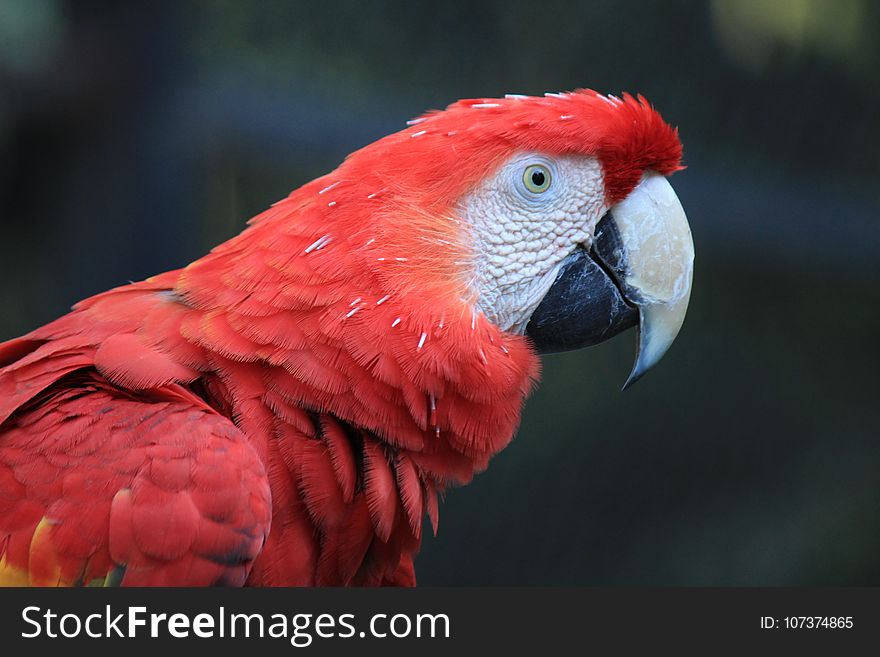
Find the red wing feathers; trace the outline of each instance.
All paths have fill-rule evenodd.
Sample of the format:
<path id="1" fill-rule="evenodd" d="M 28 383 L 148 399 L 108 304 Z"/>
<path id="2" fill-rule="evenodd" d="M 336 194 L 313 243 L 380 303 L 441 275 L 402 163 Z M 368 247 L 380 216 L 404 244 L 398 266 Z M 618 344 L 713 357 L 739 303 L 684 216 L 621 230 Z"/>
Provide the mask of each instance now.
<path id="1" fill-rule="evenodd" d="M 39 403 L 19 411 L 5 426 L 0 448 L 0 584 L 63 585 L 106 583 L 109 579 L 125 585 L 177 585 L 243 584 L 269 530 L 271 499 L 263 466 L 242 434 L 231 422 L 207 408 L 191 405 L 172 393 L 167 402 L 144 402 L 111 388 L 96 375 L 83 375 L 76 388 L 45 392 Z"/>

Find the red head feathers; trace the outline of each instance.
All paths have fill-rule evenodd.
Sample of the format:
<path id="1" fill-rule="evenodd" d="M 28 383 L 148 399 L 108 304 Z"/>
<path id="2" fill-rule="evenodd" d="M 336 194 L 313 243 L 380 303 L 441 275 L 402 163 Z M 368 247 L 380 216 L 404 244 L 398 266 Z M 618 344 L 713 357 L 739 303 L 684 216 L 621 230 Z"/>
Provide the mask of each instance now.
<path id="1" fill-rule="evenodd" d="M 647 169 L 667 176 L 680 168 L 682 149 L 676 129 L 669 126 L 644 98 L 624 94 L 622 98 L 603 96 L 589 89 L 536 97 L 511 95 L 501 99 L 462 99 L 442 111 L 434 111 L 410 122 L 410 127 L 375 142 L 351 154 L 335 171 L 298 189 L 274 209 L 256 218 L 279 217 L 283 208 L 311 209 L 324 227 L 339 226 L 335 232 L 370 243 L 371 255 L 387 263 L 400 263 L 403 256 L 409 266 L 382 266 L 382 274 L 396 290 L 408 288 L 417 280 L 419 290 L 431 289 L 431 295 L 468 297 L 467 276 L 461 265 L 473 257 L 471 245 L 462 243 L 461 227 L 454 222 L 456 202 L 515 152 L 536 151 L 551 154 L 580 154 L 596 157 L 603 166 L 606 202 L 609 206 L 627 196 Z"/>
<path id="2" fill-rule="evenodd" d="M 669 126 L 642 96 L 604 96 L 591 90 L 578 90 L 572 93 L 548 94 L 543 97 L 509 95 L 501 99 L 469 99 L 456 102 L 443 111 L 434 111 L 410 122 L 410 128 L 385 138 L 351 155 L 344 167 L 358 170 L 360 164 L 379 155 L 400 158 L 394 167 L 397 173 L 411 179 L 414 186 L 433 188 L 443 203 L 450 204 L 491 171 L 492 165 L 518 151 L 536 151 L 554 155 L 577 154 L 596 157 L 604 167 L 607 204 L 612 205 L 626 196 L 638 182 L 643 172 L 649 169 L 666 176 L 681 168 L 682 149 L 677 130 Z M 437 172 L 449 172 L 441 177 Z"/>

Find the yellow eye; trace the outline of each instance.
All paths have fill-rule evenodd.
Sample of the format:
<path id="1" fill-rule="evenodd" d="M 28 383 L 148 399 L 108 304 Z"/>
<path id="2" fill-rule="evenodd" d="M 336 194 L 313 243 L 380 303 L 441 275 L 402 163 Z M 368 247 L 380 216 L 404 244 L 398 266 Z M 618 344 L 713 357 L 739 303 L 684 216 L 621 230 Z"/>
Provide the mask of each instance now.
<path id="1" fill-rule="evenodd" d="M 545 166 L 538 164 L 533 164 L 526 167 L 523 176 L 523 183 L 528 191 L 534 193 L 543 193 L 549 188 L 551 181 L 551 175 L 549 169 Z"/>

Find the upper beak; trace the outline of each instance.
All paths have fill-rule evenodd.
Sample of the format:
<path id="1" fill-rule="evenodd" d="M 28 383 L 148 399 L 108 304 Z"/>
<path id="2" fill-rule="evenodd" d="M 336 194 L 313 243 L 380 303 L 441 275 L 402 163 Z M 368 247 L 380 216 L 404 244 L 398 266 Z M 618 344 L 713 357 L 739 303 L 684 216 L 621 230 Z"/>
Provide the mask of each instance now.
<path id="1" fill-rule="evenodd" d="M 632 384 L 660 360 L 672 344 L 684 320 L 691 291 L 694 251 L 690 229 L 683 209 L 669 182 L 662 176 L 652 174 L 645 177 L 627 198 L 611 208 L 597 226 L 591 250 L 578 249 L 563 261 L 555 282 L 530 318 L 526 331 L 540 352 L 545 353 L 578 348 L 598 343 L 633 325 L 638 325 L 639 336 L 636 360 L 624 388 Z"/>

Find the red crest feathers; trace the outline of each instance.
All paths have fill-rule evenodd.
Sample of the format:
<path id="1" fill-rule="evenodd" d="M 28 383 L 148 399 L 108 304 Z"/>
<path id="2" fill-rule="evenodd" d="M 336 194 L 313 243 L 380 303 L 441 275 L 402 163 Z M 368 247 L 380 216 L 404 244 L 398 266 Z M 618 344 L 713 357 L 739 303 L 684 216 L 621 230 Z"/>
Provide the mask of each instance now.
<path id="1" fill-rule="evenodd" d="M 352 155 L 342 168 L 360 169 L 364 164 L 394 174 L 395 186 L 431 190 L 435 204 L 449 207 L 474 184 L 489 174 L 498 162 L 518 151 L 537 151 L 549 154 L 579 154 L 596 157 L 602 164 L 605 174 L 606 195 L 609 205 L 624 198 L 634 187 L 645 170 L 653 170 L 666 176 L 681 168 L 682 147 L 676 129 L 668 125 L 644 97 L 625 94 L 620 98 L 585 90 L 536 97 L 511 95 L 500 99 L 466 99 L 452 104 L 444 111 L 430 112 L 411 122 L 409 128 L 377 142 Z"/>

